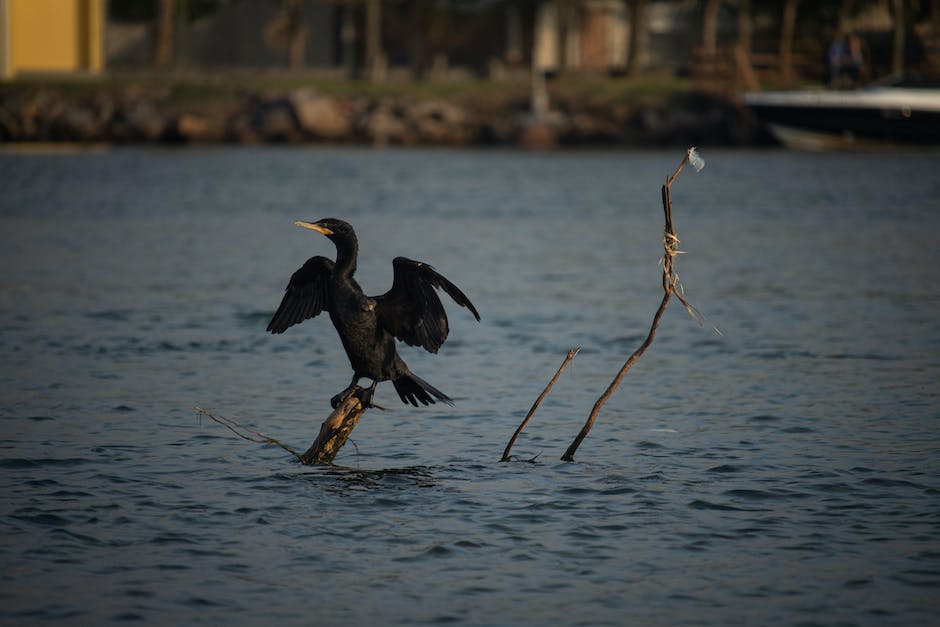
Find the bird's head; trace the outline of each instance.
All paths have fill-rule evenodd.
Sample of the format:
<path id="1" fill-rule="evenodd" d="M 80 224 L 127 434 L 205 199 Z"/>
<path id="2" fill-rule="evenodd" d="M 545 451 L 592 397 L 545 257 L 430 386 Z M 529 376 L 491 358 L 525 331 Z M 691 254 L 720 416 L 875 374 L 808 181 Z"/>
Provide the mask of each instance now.
<path id="1" fill-rule="evenodd" d="M 315 221 L 310 221 L 296 220 L 295 225 L 316 231 L 324 235 L 335 243 L 339 241 L 350 239 L 355 239 L 355 234 L 351 225 L 345 221 L 334 218 L 326 218 Z"/>

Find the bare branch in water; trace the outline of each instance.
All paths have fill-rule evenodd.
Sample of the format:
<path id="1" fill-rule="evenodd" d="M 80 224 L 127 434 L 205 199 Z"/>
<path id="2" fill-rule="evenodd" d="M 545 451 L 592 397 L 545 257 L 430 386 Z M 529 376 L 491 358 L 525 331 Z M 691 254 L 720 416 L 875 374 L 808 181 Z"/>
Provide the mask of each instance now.
<path id="1" fill-rule="evenodd" d="M 264 435 L 259 432 L 226 417 L 215 414 L 208 410 L 198 407 L 194 407 L 199 417 L 206 417 L 222 425 L 234 433 L 239 437 L 252 442 L 264 444 L 272 444 L 277 446 L 292 454 L 299 460 L 303 461 L 301 455 L 288 446 L 275 439 Z"/>
<path id="2" fill-rule="evenodd" d="M 256 443 L 275 445 L 290 453 L 304 464 L 330 464 L 346 441 L 365 409 L 362 404 L 358 394 L 362 388 L 358 388 L 352 393 L 347 395 L 322 424 L 317 438 L 305 453 L 301 454 L 285 444 L 226 417 L 218 415 L 199 407 L 195 408 L 199 417 L 207 417 L 225 427 L 241 438 Z"/>
<path id="3" fill-rule="evenodd" d="M 533 404 L 528 413 L 511 438 L 505 449 L 502 457 L 500 461 L 505 462 L 509 461 L 510 452 L 516 440 L 530 420 L 543 400 L 547 395 L 558 379 L 568 364 L 580 351 L 580 347 L 568 351 L 567 355 L 553 377 Z"/>
<path id="4" fill-rule="evenodd" d="M 648 335 L 639 348 L 630 355 L 604 393 L 597 399 L 587 420 L 561 459 L 565 461 L 573 461 L 575 452 L 592 428 L 601 409 L 620 384 L 632 366 L 653 342 L 662 317 L 672 296 L 676 296 L 693 318 L 701 322 L 696 310 L 686 300 L 675 269 L 675 256 L 682 252 L 678 250 L 679 241 L 673 222 L 670 188 L 686 164 L 691 162 L 694 168 L 699 172 L 704 166 L 704 162 L 699 156 L 694 148 L 690 148 L 676 170 L 666 181 L 661 190 L 665 222 L 663 239 L 664 253 L 662 260 L 663 270 L 662 282 L 664 294 L 660 304 L 654 315 Z"/>

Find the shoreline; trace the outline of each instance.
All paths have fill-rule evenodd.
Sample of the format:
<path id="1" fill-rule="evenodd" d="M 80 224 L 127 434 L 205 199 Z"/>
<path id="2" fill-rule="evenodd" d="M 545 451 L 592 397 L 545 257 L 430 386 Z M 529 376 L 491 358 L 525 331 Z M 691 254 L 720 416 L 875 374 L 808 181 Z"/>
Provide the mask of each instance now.
<path id="1" fill-rule="evenodd" d="M 399 91 L 363 90 L 339 93 L 307 85 L 278 88 L 205 88 L 194 94 L 192 84 L 53 84 L 27 83 L 0 83 L 0 144 L 64 143 L 117 145 L 132 144 L 174 145 L 253 144 L 346 145 L 379 146 L 519 147 L 541 149 L 582 147 L 759 146 L 773 145 L 745 107 L 726 98 L 687 91 L 613 98 L 583 88 L 551 87 L 551 110 L 538 118 L 529 114 L 529 94 L 526 84 L 515 84 L 506 89 L 470 89 L 450 96 L 416 92 L 403 85 Z"/>

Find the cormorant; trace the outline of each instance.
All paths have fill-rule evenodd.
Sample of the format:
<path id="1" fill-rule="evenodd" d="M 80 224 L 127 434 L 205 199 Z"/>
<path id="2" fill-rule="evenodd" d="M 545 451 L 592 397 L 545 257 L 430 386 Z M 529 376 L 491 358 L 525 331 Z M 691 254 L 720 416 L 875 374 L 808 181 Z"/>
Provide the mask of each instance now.
<path id="1" fill-rule="evenodd" d="M 292 275 L 281 303 L 267 327 L 270 333 L 281 333 L 290 327 L 327 310 L 339 335 L 354 372 L 350 386 L 331 400 L 334 409 L 349 394 L 355 392 L 360 378 L 372 379 L 372 386 L 360 394 L 363 406 L 370 407 L 377 383 L 390 379 L 402 401 L 415 406 L 433 404 L 437 400 L 453 404 L 448 396 L 411 372 L 397 353 L 395 338 L 413 346 L 420 346 L 435 354 L 448 335 L 448 320 L 441 302 L 434 288 L 441 289 L 480 320 L 477 310 L 465 294 L 428 264 L 401 257 L 393 259 L 394 276 L 392 288 L 383 295 L 367 297 L 354 278 L 358 253 L 358 242 L 352 225 L 335 217 L 314 221 L 295 221 L 296 225 L 322 233 L 334 243 L 337 253 L 335 262 L 321 256 L 314 256 Z"/>

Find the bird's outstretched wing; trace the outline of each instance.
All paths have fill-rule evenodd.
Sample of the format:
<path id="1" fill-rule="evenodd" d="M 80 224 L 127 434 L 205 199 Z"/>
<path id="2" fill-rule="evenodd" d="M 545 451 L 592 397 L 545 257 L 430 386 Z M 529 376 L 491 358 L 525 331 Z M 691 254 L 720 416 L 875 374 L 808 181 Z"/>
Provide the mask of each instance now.
<path id="1" fill-rule="evenodd" d="M 458 304 L 470 310 L 478 321 L 480 316 L 468 297 L 450 281 L 435 271 L 431 265 L 401 257 L 393 259 L 394 276 L 392 288 L 384 294 L 375 298 L 379 324 L 399 339 L 412 346 L 420 346 L 435 354 L 447 337 L 449 330 L 447 315 L 434 288 L 441 289 Z"/>
<path id="2" fill-rule="evenodd" d="M 277 334 L 282 333 L 288 328 L 320 313 L 330 308 L 328 288 L 328 283 L 335 263 L 323 256 L 314 256 L 292 275 L 283 298 L 278 308 L 267 327 L 267 331 Z"/>

